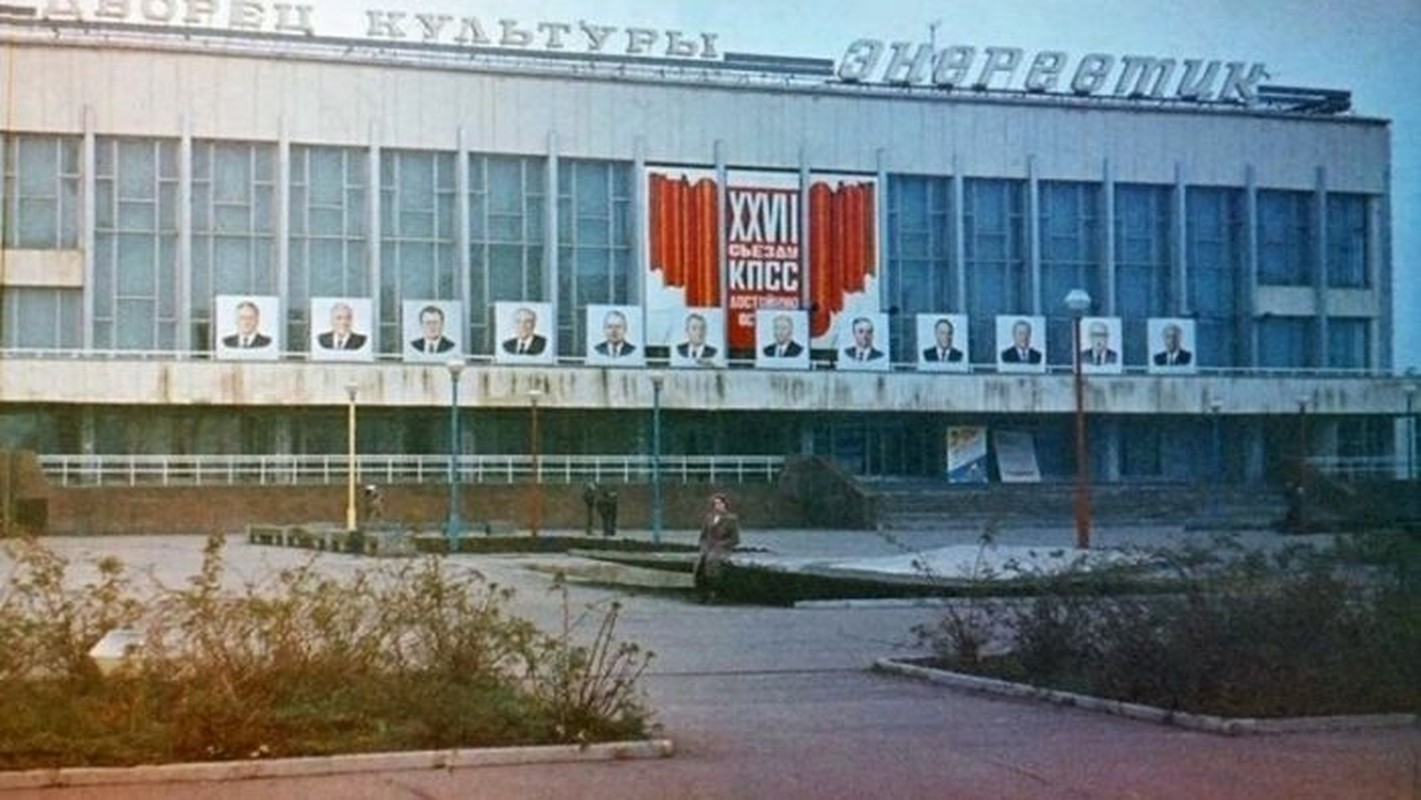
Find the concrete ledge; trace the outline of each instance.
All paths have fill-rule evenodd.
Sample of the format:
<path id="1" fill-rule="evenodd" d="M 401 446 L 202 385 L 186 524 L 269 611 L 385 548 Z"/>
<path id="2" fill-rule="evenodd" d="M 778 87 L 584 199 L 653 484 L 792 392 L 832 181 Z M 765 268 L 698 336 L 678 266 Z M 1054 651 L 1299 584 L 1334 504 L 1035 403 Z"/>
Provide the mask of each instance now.
<path id="1" fill-rule="evenodd" d="M 666 758 L 674 756 L 674 745 L 668 738 L 643 741 L 602 743 L 584 746 L 566 745 L 379 753 L 282 759 L 154 765 L 116 768 L 62 768 L 0 773 L 0 790 L 190 782 L 218 782 L 242 780 L 436 769 L 452 769 L 554 763 Z"/>
<path id="2" fill-rule="evenodd" d="M 1058 704 L 1222 735 L 1272 734 L 1339 731 L 1416 726 L 1419 719 L 1414 713 L 1276 718 L 1270 719 L 1225 717 L 1190 713 L 1131 703 L 922 666 L 897 659 L 883 658 L 874 662 L 873 670 L 904 675 L 955 688 L 996 695 L 1043 700 Z"/>

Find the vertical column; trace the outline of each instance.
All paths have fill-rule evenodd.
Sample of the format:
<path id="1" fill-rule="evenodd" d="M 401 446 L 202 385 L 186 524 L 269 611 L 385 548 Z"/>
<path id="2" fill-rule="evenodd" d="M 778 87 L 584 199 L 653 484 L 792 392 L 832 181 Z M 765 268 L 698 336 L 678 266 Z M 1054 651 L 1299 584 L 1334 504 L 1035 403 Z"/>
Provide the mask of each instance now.
<path id="1" fill-rule="evenodd" d="M 82 291 L 81 314 L 82 346 L 84 350 L 92 350 L 94 346 L 94 328 L 96 271 L 95 256 L 96 188 L 96 141 L 94 108 L 86 105 L 82 112 L 82 122 L 83 136 L 81 153 L 80 202 L 81 209 L 80 242 L 84 286 Z M 90 424 L 84 441 L 92 443 L 92 424 Z M 184 257 L 180 239 L 179 258 L 181 264 Z"/>
<path id="2" fill-rule="evenodd" d="M 381 280 L 383 243 L 382 238 L 381 213 L 382 196 L 380 128 L 377 123 L 371 123 L 368 134 L 367 169 L 367 222 L 366 227 L 368 239 L 367 254 L 367 282 L 371 289 L 373 319 L 383 322 L 380 300 L 383 293 Z M 380 342 L 377 337 L 373 342 L 373 347 L 378 353 Z M 378 324 L 372 327 L 372 335 L 378 336 Z"/>
<path id="3" fill-rule="evenodd" d="M 192 223 L 193 141 L 190 118 L 185 113 L 180 125 L 180 138 L 178 150 L 178 169 L 177 208 L 178 239 L 176 273 L 176 305 L 178 320 L 176 347 L 183 352 L 215 350 L 216 317 L 214 308 L 209 318 L 209 329 L 213 333 L 206 342 L 195 342 L 193 336 L 192 290 L 193 278 L 192 242 L 193 238 Z"/>
<path id="4" fill-rule="evenodd" d="M 1243 443 L 1243 483 L 1248 484 L 1257 484 L 1265 481 L 1265 446 L 1261 420 L 1257 416 L 1241 420 L 1237 426 Z"/>
<path id="5" fill-rule="evenodd" d="M 469 142 L 468 129 L 461 125 L 456 134 L 457 146 L 455 168 L 456 172 L 455 179 L 455 276 L 454 286 L 455 298 L 465 310 L 463 317 L 466 329 L 472 316 L 470 301 L 471 260 L 469 231 L 470 227 L 469 188 Z M 468 337 L 461 331 L 462 340 L 468 342 Z"/>
<path id="6" fill-rule="evenodd" d="M 1111 315 L 1116 314 L 1116 285 L 1115 184 L 1111 162 L 1108 158 L 1102 161 L 1102 200 L 1100 234 L 1101 238 L 1101 265 L 1103 273 L 1102 292 L 1105 296 L 1097 300 L 1095 307 L 1098 314 Z"/>
<path id="7" fill-rule="evenodd" d="M 648 253 L 649 231 L 649 201 L 647 195 L 646 162 L 647 142 L 644 136 L 636 136 L 632 144 L 633 170 L 631 182 L 631 197 L 633 240 L 632 245 L 632 267 L 640 285 L 640 291 L 635 295 L 643 310 L 643 331 L 650 330 L 645 317 L 647 312 L 646 277 L 649 273 Z"/>
<path id="8" fill-rule="evenodd" d="M 728 201 L 728 170 L 726 158 L 726 148 L 724 140 L 716 139 L 713 144 L 713 158 L 716 177 L 717 198 L 716 219 L 723 219 Z M 801 223 L 800 232 L 808 231 L 807 172 L 807 157 L 804 144 L 802 141 L 799 148 L 799 160 L 801 179 L 801 205 L 800 209 Z M 718 276 L 719 292 L 722 308 L 728 308 L 728 274 L 719 262 L 715 267 Z M 717 251 L 724 260 L 728 241 L 728 226 L 723 223 L 717 226 Z M 802 252 L 801 263 L 807 270 L 808 258 Z M 801 287 L 801 305 L 805 302 L 805 287 Z M 730 316 L 727 311 L 726 318 L 728 333 Z M 807 243 L 807 235 L 801 241 Z"/>
<path id="9" fill-rule="evenodd" d="M 1043 304 L 1041 296 L 1041 241 L 1039 203 L 1039 182 L 1036 156 L 1030 153 L 1027 157 L 1027 193 L 1026 202 L 1028 290 L 1030 298 L 1025 307 L 1029 313 L 1040 314 L 1054 306 L 1056 298 L 1049 299 Z"/>
<path id="10" fill-rule="evenodd" d="M 1185 168 L 1182 162 L 1176 162 L 1174 172 L 1174 184 L 1171 198 L 1173 210 L 1171 232 L 1174 246 L 1171 250 L 1172 285 L 1174 297 L 1172 312 L 1182 315 L 1191 315 L 1193 311 L 1189 293 L 1187 219 L 1187 193 L 1185 177 Z"/>
<path id="11" fill-rule="evenodd" d="M 1314 345 L 1315 367 L 1326 367 L 1329 363 L 1329 329 L 1327 258 L 1328 242 L 1327 219 L 1327 183 L 1326 166 L 1317 166 L 1314 181 L 1312 224 L 1315 233 L 1313 237 L 1313 250 L 1310 257 L 1312 264 L 1316 319 Z"/>
<path id="12" fill-rule="evenodd" d="M 967 283 L 965 229 L 965 184 L 959 155 L 954 152 L 951 161 L 951 218 L 952 256 L 956 282 L 956 310 L 970 314 L 972 310 L 967 308 Z"/>
<path id="13" fill-rule="evenodd" d="M 884 257 L 886 249 L 885 238 L 888 232 L 888 172 L 889 154 L 885 148 L 878 148 L 875 153 L 876 158 L 875 225 L 875 264 L 878 270 L 879 278 L 877 282 L 878 290 L 877 307 L 880 311 L 894 304 L 890 296 L 885 304 L 885 296 L 888 292 L 890 283 L 887 263 Z M 890 330 L 893 323 L 890 319 Z"/>
<path id="14" fill-rule="evenodd" d="M 559 307 L 557 276 L 557 267 L 559 244 L 559 142 L 556 130 L 548 132 L 546 142 L 546 152 L 547 163 L 545 174 L 544 243 L 542 268 L 544 285 L 546 289 L 546 300 L 552 302 L 555 309 Z"/>
<path id="15" fill-rule="evenodd" d="M 1256 366 L 1259 362 L 1259 344 L 1255 325 L 1258 278 L 1258 235 L 1257 216 L 1258 212 L 1256 170 L 1251 163 L 1245 167 L 1244 209 L 1243 227 L 1244 231 L 1243 275 L 1240 283 L 1243 293 L 1239 307 L 1239 335 L 1245 344 L 1247 355 L 1247 363 L 1240 366 Z"/>
<path id="16" fill-rule="evenodd" d="M 1118 418 L 1105 418 L 1101 415 L 1095 415 L 1098 425 L 1093 432 L 1093 441 L 1099 442 L 1093 457 L 1096 467 L 1095 479 L 1106 483 L 1118 483 L 1121 475 L 1120 469 L 1122 437 Z"/>
<path id="17" fill-rule="evenodd" d="M 290 142 L 283 115 L 278 120 L 278 128 L 275 196 L 272 201 L 276 217 L 274 229 L 276 240 L 276 283 L 277 293 L 284 298 L 290 297 L 290 221 L 290 193 L 291 173 Z M 283 323 L 289 333 L 293 309 L 285 308 Z M 371 324 L 371 335 L 377 337 L 374 341 L 378 347 L 378 324 Z M 294 343 L 288 343 L 287 350 L 293 349 Z"/>
<path id="18" fill-rule="evenodd" d="M 1370 364 L 1376 369 L 1389 370 L 1393 364 L 1392 342 L 1394 327 L 1393 304 L 1384 300 L 1393 289 L 1392 236 L 1392 170 L 1383 170 L 1384 188 L 1381 196 L 1367 198 L 1367 284 L 1372 294 L 1380 300 L 1377 304 L 1379 316 L 1372 328 Z"/>

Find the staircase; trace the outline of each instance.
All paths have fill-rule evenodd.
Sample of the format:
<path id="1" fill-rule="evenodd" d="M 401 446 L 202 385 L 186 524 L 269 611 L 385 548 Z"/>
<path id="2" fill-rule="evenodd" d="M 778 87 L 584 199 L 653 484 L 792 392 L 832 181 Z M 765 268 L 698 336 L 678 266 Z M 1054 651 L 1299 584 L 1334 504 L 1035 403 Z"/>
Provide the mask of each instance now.
<path id="1" fill-rule="evenodd" d="M 917 530 L 951 527 L 977 527 L 993 519 L 1011 525 L 1068 525 L 1074 518 L 1074 488 L 1070 483 L 954 485 L 938 480 L 878 479 L 861 482 L 862 489 L 872 497 L 876 523 L 884 529 Z M 1092 485 L 1091 490 L 1091 514 L 1095 523 L 1119 525 L 1185 525 L 1202 527 L 1243 528 L 1269 527 L 1285 514 L 1284 496 L 1270 487 L 1229 487 L 1216 489 L 1173 484 Z"/>

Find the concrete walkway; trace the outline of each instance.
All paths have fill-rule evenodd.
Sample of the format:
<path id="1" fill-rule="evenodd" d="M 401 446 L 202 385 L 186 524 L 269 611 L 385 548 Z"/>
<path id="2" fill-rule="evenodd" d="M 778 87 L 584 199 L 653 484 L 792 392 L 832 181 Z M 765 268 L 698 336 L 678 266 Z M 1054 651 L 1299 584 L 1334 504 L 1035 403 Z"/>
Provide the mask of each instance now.
<path id="1" fill-rule="evenodd" d="M 678 754 L 670 760 L 491 768 L 255 781 L 11 792 L 2 796 L 64 800 L 322 798 L 579 798 L 616 800 L 682 798 L 1237 798 L 1421 798 L 1421 732 L 1414 728 L 1357 732 L 1227 738 L 1033 702 L 983 697 L 866 671 L 874 657 L 917 653 L 910 628 L 933 617 L 931 610 L 913 606 L 800 609 L 693 605 L 674 596 L 623 594 L 603 588 L 574 585 L 570 590 L 575 604 L 623 601 L 621 635 L 657 651 L 645 688 Z M 193 572 L 203 543 L 196 536 L 51 540 L 55 548 L 76 559 L 109 553 L 175 583 Z M 532 562 L 553 566 L 564 556 L 461 556 L 454 558 L 519 591 L 515 610 L 548 627 L 560 620 L 561 603 L 546 574 L 525 569 Z M 900 549 L 872 533 L 749 531 L 744 543 L 792 556 L 867 557 L 893 554 Z M 260 547 L 234 541 L 228 551 L 235 578 L 252 577 L 311 558 L 336 574 L 371 563 L 354 557 Z M 1110 529 L 1096 534 L 1100 544 L 1159 544 L 1189 536 L 1176 529 Z M 1004 531 L 1000 541 L 1039 546 L 1070 545 L 1073 533 L 1063 528 Z M 899 534 L 910 547 L 936 547 L 974 542 L 975 530 Z M 668 532 L 666 539 L 694 540 L 693 532 Z"/>

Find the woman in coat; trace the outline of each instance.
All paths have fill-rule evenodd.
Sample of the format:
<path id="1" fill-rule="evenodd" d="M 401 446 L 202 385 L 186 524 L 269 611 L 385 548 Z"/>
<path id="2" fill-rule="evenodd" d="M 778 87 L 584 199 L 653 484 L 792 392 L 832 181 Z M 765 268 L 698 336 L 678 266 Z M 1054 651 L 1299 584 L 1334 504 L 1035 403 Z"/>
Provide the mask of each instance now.
<path id="1" fill-rule="evenodd" d="M 695 570 L 695 584 L 697 596 L 703 603 L 715 601 L 724 570 L 724 565 L 730 554 L 740 541 L 740 530 L 737 516 L 730 511 L 728 498 L 723 494 L 717 493 L 711 497 L 710 508 L 703 519 L 699 542 L 699 555 Z"/>

